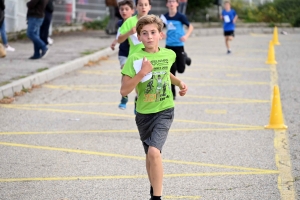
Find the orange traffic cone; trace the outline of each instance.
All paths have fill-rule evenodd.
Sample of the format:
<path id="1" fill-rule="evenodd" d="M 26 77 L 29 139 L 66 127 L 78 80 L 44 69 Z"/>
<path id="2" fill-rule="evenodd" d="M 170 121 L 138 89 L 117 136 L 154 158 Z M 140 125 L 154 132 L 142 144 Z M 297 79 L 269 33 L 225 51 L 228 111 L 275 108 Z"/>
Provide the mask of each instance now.
<path id="1" fill-rule="evenodd" d="M 279 89 L 277 85 L 275 85 L 274 88 L 272 103 L 272 106 L 270 116 L 270 120 L 269 125 L 265 126 L 266 129 L 287 129 L 287 127 L 288 126 L 284 125 L 282 111 L 280 96 L 280 94 Z"/>
<path id="2" fill-rule="evenodd" d="M 268 57 L 266 63 L 267 64 L 277 64 L 276 60 L 275 59 L 275 53 L 273 41 L 270 41 L 269 46 Z"/>
<path id="3" fill-rule="evenodd" d="M 279 41 L 278 40 L 278 31 L 276 26 L 274 27 L 273 36 L 273 44 L 276 45 L 280 45 Z"/>

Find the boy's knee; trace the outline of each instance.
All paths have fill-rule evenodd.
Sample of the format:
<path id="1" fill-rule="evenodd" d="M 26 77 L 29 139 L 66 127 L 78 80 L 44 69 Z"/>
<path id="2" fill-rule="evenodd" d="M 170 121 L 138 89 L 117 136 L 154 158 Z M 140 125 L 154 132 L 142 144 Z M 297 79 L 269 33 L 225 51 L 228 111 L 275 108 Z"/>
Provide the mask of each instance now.
<path id="1" fill-rule="evenodd" d="M 149 146 L 147 155 L 149 156 L 147 157 L 151 160 L 157 159 L 161 157 L 160 152 L 160 150 L 155 147 L 151 146 Z"/>

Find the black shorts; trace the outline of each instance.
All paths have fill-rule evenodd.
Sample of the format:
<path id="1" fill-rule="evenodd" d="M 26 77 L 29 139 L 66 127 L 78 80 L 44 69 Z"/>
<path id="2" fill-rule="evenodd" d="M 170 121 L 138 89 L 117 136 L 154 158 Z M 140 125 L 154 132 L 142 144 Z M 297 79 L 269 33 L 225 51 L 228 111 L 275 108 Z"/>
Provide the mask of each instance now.
<path id="1" fill-rule="evenodd" d="M 170 108 L 160 112 L 151 114 L 145 114 L 137 113 L 135 118 L 138 129 L 140 135 L 140 139 L 142 142 L 144 149 L 145 152 L 147 155 L 149 146 L 152 146 L 160 150 L 161 153 L 164 144 L 166 140 L 169 130 L 174 118 L 174 108 Z"/>
<path id="2" fill-rule="evenodd" d="M 174 51 L 176 55 L 176 59 L 174 63 L 171 68 L 171 72 L 174 76 L 177 70 L 178 73 L 184 73 L 186 65 L 186 56 L 184 51 L 184 47 L 182 46 L 166 46 L 166 48 Z"/>
<path id="3" fill-rule="evenodd" d="M 235 34 L 234 36 L 234 31 L 233 30 L 231 31 L 224 31 L 224 36 L 233 36 L 234 38 Z"/>

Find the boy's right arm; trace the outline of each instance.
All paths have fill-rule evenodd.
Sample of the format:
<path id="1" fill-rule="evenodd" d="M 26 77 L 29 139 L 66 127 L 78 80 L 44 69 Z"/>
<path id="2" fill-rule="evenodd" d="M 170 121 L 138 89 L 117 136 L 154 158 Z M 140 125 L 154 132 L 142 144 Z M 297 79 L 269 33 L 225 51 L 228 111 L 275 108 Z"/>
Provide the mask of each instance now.
<path id="1" fill-rule="evenodd" d="M 122 79 L 122 83 L 120 91 L 120 93 L 123 97 L 126 96 L 134 90 L 134 89 L 143 78 L 146 75 L 150 72 L 152 71 L 153 67 L 150 61 L 145 58 L 144 57 L 141 70 L 133 77 L 132 78 L 126 75 L 123 75 Z"/>
<path id="2" fill-rule="evenodd" d="M 133 27 L 131 30 L 124 34 L 120 34 L 118 37 L 118 43 L 122 43 L 129 37 L 131 37 L 129 36 L 136 33 L 136 27 Z"/>

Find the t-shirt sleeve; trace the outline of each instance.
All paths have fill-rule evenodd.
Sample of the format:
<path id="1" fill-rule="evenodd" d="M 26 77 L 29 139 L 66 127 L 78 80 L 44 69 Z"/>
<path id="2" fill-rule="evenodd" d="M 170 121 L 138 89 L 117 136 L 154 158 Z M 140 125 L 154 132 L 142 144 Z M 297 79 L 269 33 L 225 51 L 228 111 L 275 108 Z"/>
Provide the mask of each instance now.
<path id="1" fill-rule="evenodd" d="M 232 10 L 233 17 L 235 17 L 237 15 L 235 10 Z"/>
<path id="2" fill-rule="evenodd" d="M 132 78 L 136 75 L 136 73 L 133 66 L 134 60 L 134 56 L 129 56 L 121 72 L 122 75 L 126 75 Z"/>
<path id="3" fill-rule="evenodd" d="M 175 63 L 176 59 L 176 54 L 172 49 L 170 53 L 170 58 L 171 64 Z"/>
<path id="4" fill-rule="evenodd" d="M 130 18 L 128 19 L 124 22 L 120 28 L 120 32 L 122 35 L 128 32 L 132 27 L 131 28 Z"/>
<path id="5" fill-rule="evenodd" d="M 185 15 L 182 15 L 181 18 L 182 25 L 183 24 L 189 27 L 190 25 L 190 23 Z"/>

